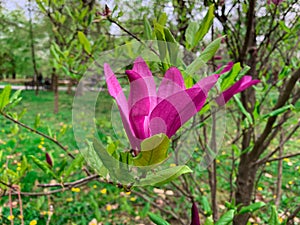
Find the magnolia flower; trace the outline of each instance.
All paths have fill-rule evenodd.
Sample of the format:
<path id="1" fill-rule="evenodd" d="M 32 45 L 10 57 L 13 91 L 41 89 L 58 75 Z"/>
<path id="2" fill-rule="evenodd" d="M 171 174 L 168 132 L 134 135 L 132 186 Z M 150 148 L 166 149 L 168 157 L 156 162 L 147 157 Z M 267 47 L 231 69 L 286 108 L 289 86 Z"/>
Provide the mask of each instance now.
<path id="1" fill-rule="evenodd" d="M 223 91 L 221 95 L 220 96 L 216 98 L 216 102 L 221 106 L 225 104 L 236 94 L 243 91 L 249 87 L 256 84 L 260 82 L 260 80 L 252 80 L 252 78 L 253 77 L 245 75 L 247 76 L 244 76 L 238 81 L 229 88 L 227 90 Z"/>
<path id="2" fill-rule="evenodd" d="M 108 64 L 104 63 L 104 71 L 109 93 L 115 99 L 119 109 L 123 125 L 133 150 L 139 151 L 141 141 L 156 134 L 164 133 L 170 138 L 176 133 L 179 128 L 198 112 L 199 112 L 205 103 L 208 93 L 218 80 L 220 75 L 231 70 L 233 63 L 229 63 L 219 74 L 214 74 L 210 76 L 203 78 L 192 87 L 187 89 L 180 71 L 176 67 L 172 67 L 167 70 L 157 90 L 151 71 L 144 60 L 140 57 L 135 60 L 132 70 L 127 70 L 126 73 L 130 82 L 130 91 L 127 99 L 116 77 Z M 222 95 L 226 103 L 234 94 L 243 90 L 252 84 L 248 85 L 247 83 L 239 81 L 229 89 L 223 93 L 218 102 L 222 105 Z"/>

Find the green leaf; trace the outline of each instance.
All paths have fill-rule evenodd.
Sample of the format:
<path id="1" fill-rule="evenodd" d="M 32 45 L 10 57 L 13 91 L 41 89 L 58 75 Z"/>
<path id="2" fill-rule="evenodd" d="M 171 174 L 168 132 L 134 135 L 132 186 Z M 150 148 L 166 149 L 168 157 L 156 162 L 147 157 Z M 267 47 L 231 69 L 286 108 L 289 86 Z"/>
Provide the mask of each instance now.
<path id="1" fill-rule="evenodd" d="M 164 29 L 165 38 L 167 42 L 168 53 L 169 53 L 170 62 L 172 65 L 176 65 L 177 61 L 177 58 L 179 46 L 178 45 L 175 38 L 173 36 L 169 29 L 165 28 Z"/>
<path id="2" fill-rule="evenodd" d="M 149 21 L 145 15 L 144 18 L 144 38 L 147 40 L 151 40 L 152 38 L 152 29 L 150 24 Z"/>
<path id="3" fill-rule="evenodd" d="M 220 77 L 222 81 L 221 86 L 221 90 L 223 91 L 230 87 L 233 83 L 234 84 L 237 79 L 237 75 L 238 76 L 241 69 L 240 63 L 235 63 L 232 68 L 232 70 L 228 73 L 222 74 L 221 77 Z"/>
<path id="4" fill-rule="evenodd" d="M 203 196 L 202 195 L 201 201 L 201 205 L 202 205 L 205 216 L 209 216 L 212 215 L 212 210 L 211 208 L 208 200 L 207 197 Z"/>
<path id="5" fill-rule="evenodd" d="M 84 48 L 85 51 L 89 54 L 91 54 L 91 47 L 90 43 L 83 32 L 79 31 L 78 32 L 78 37 L 80 42 Z"/>
<path id="6" fill-rule="evenodd" d="M 160 25 L 165 26 L 167 21 L 167 14 L 165 13 L 161 13 L 159 17 L 158 22 Z"/>
<path id="7" fill-rule="evenodd" d="M 223 214 L 219 220 L 214 224 L 216 225 L 227 225 L 231 223 L 234 217 L 234 214 L 235 210 L 231 209 L 233 210 L 230 210 Z"/>
<path id="8" fill-rule="evenodd" d="M 154 26 L 154 30 L 156 37 L 156 38 L 158 41 L 158 47 L 160 55 L 159 56 L 161 61 L 165 61 L 167 50 L 167 43 L 165 41 L 164 31 L 164 27 L 159 24 L 160 23 L 155 23 Z"/>
<path id="9" fill-rule="evenodd" d="M 204 225 L 214 225 L 214 222 L 212 216 L 211 216 L 209 217 L 205 220 L 205 221 Z"/>
<path id="10" fill-rule="evenodd" d="M 266 204 L 263 202 L 256 202 L 247 206 L 244 206 L 240 209 L 239 214 L 245 214 L 243 213 L 253 212 L 265 206 Z"/>
<path id="11" fill-rule="evenodd" d="M 30 155 L 29 156 L 38 167 L 43 170 L 46 174 L 50 175 L 55 178 L 57 179 L 57 178 L 56 174 L 52 171 L 49 165 L 48 163 L 47 165 L 47 162 L 42 161 L 35 157 L 36 156 Z"/>
<path id="12" fill-rule="evenodd" d="M 160 217 L 150 212 L 149 211 L 148 215 L 151 221 L 157 225 L 170 225 L 169 223 Z"/>
<path id="13" fill-rule="evenodd" d="M 265 119 L 270 117 L 277 116 L 287 111 L 288 110 L 294 109 L 294 106 L 291 104 L 284 106 L 280 108 L 266 114 L 262 116 L 262 119 Z"/>
<path id="14" fill-rule="evenodd" d="M 50 52 L 51 54 L 58 63 L 60 60 L 59 55 L 58 55 L 54 46 L 55 45 L 51 45 L 50 48 Z"/>
<path id="15" fill-rule="evenodd" d="M 122 162 L 121 162 L 117 159 L 108 153 L 108 152 L 96 138 L 93 141 L 93 146 L 89 146 L 94 148 L 97 155 L 95 157 L 99 158 L 106 169 L 108 170 L 111 177 L 123 183 L 129 183 L 134 181 L 133 177 L 131 176 L 130 175 L 128 169 L 123 167 L 123 165 L 120 169 L 120 163 L 122 166 Z"/>
<path id="16" fill-rule="evenodd" d="M 78 154 L 73 160 L 70 165 L 65 171 L 63 174 L 64 174 L 64 179 L 68 178 L 72 172 L 74 172 L 76 168 L 81 167 L 84 160 L 83 156 L 81 155 L 83 154 Z"/>
<path id="17" fill-rule="evenodd" d="M 209 44 L 201 54 L 201 55 L 194 60 L 187 68 L 185 72 L 190 75 L 195 73 L 197 71 L 209 61 L 214 55 L 218 49 L 219 49 L 222 37 L 220 37 Z"/>
<path id="18" fill-rule="evenodd" d="M 193 48 L 198 45 L 198 44 L 208 32 L 212 24 L 214 17 L 214 4 L 210 5 L 207 13 L 200 25 L 198 30 L 195 35 L 194 41 L 192 45 L 192 49 Z"/>
<path id="19" fill-rule="evenodd" d="M 168 183 L 177 178 L 181 175 L 187 173 L 191 173 L 192 171 L 188 166 L 184 165 L 182 166 L 177 166 L 173 167 L 163 170 L 159 171 L 149 175 L 145 178 L 141 179 L 135 186 L 141 185 L 140 186 L 152 185 L 159 186 Z"/>
<path id="20" fill-rule="evenodd" d="M 271 210 L 271 216 L 268 222 L 268 224 L 276 225 L 280 225 L 279 218 L 278 220 L 278 215 L 275 205 L 272 205 L 271 208 L 272 212 Z"/>
<path id="21" fill-rule="evenodd" d="M 6 85 L 0 95 L 0 111 L 1 111 L 9 104 L 10 100 L 11 87 L 12 86 L 8 85 L 7 86 Z"/>
<path id="22" fill-rule="evenodd" d="M 168 158 L 168 150 L 170 142 L 169 138 L 164 134 L 158 134 L 144 140 L 141 144 L 141 151 L 138 155 L 137 157 L 133 158 L 133 162 L 135 166 L 153 166 L 157 165 L 161 163 Z"/>
<path id="23" fill-rule="evenodd" d="M 185 33 L 185 38 L 187 43 L 186 44 L 186 48 L 189 50 L 193 50 L 191 49 L 195 47 L 194 45 L 195 41 L 195 36 L 199 26 L 198 23 L 194 22 L 190 22 Z"/>
<path id="24" fill-rule="evenodd" d="M 39 112 L 36 116 L 35 120 L 34 127 L 36 130 L 40 125 L 40 114 Z"/>
<path id="25" fill-rule="evenodd" d="M 245 109 L 242 103 L 238 97 L 234 95 L 233 97 L 235 100 L 238 106 L 241 111 L 246 117 L 246 118 L 249 123 L 250 124 L 252 125 L 253 124 L 253 120 L 250 113 Z"/>

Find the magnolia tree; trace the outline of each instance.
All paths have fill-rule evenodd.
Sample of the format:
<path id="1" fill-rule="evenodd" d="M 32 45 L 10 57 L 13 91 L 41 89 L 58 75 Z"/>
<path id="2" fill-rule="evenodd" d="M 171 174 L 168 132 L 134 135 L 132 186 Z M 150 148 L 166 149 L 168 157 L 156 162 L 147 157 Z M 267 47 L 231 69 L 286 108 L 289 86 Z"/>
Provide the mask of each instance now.
<path id="1" fill-rule="evenodd" d="M 275 224 L 295 224 L 300 208 L 297 204 L 299 187 L 283 186 L 283 161 L 300 155 L 299 151 L 285 147 L 290 139 L 296 137 L 300 123 L 296 120 L 299 113 L 299 40 L 299 11 L 296 1 L 251 1 L 247 2 L 205 1 L 203 5 L 197 2 L 176 0 L 171 3 L 152 1 L 154 12 L 148 8 L 144 11 L 135 6 L 136 11 L 147 13 L 140 25 L 130 26 L 135 17 L 131 13 L 127 22 L 122 21 L 122 8 L 106 6 L 94 14 L 88 11 L 89 1 L 84 1 L 79 7 L 87 12 L 70 11 L 62 2 L 37 1 L 40 8 L 58 28 L 51 49 L 55 67 L 73 76 L 76 68 L 82 72 L 73 104 L 73 130 L 80 153 L 76 156 L 54 137 L 45 134 L 20 122 L 17 114 L 12 113 L 12 107 L 20 101 L 19 91 L 10 97 L 10 87 L 5 88 L 0 97 L 0 108 L 2 116 L 20 126 L 46 138 L 68 153 L 73 162 L 67 170 L 58 172 L 53 169 L 53 158 L 47 152 L 44 160 L 31 156 L 32 161 L 51 177 L 57 180 L 57 184 L 44 184 L 40 187 L 58 187 L 64 184 L 67 189 L 93 180 L 114 185 L 127 191 L 133 191 L 140 196 L 147 191 L 150 197 L 153 190 L 149 186 L 172 188 L 184 199 L 183 203 L 174 203 L 185 209 L 177 214 L 170 210 L 166 210 L 150 201 L 152 205 L 166 213 L 170 222 L 184 224 L 248 224 L 249 222 Z M 127 35 L 126 41 L 121 41 L 108 51 L 99 51 L 97 42 L 88 33 L 88 26 L 92 24 L 115 24 L 110 32 L 118 31 Z M 66 45 L 62 26 L 64 9 L 68 12 L 72 21 L 79 17 L 84 29 L 81 33 L 75 25 L 70 48 Z M 21 192 L 17 182 L 11 184 L 13 173 L 4 173 L 1 186 L 11 196 L 14 192 L 20 195 L 33 194 Z M 70 184 L 66 182 L 79 164 L 87 176 Z M 101 115 L 101 108 L 105 105 L 104 96 L 110 94 L 111 106 L 110 115 Z M 170 224 L 156 214 L 149 213 L 150 219 L 157 224 Z M 109 122 L 109 130 L 103 128 L 98 122 L 98 117 L 105 117 Z M 74 61 L 67 59 L 72 51 L 80 53 Z M 294 201 L 284 201 L 283 187 Z M 173 16 L 157 11 L 170 8 L 174 11 Z M 57 13 L 50 11 L 55 3 L 61 10 Z M 128 11 L 132 2 L 123 1 Z M 264 186 L 268 194 L 261 195 Z M 83 158 L 87 162 L 83 168 Z M 271 180 L 264 180 L 267 175 Z"/>

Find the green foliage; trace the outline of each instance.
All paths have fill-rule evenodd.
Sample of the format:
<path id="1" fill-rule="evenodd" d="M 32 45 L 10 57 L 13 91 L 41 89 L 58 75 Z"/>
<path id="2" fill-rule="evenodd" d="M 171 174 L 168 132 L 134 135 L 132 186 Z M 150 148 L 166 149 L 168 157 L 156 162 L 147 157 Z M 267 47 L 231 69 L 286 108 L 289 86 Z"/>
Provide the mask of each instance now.
<path id="1" fill-rule="evenodd" d="M 148 215 L 152 222 L 153 222 L 157 225 L 170 225 L 169 223 L 157 215 L 152 213 L 148 213 Z"/>
<path id="2" fill-rule="evenodd" d="M 185 35 L 187 43 L 186 45 L 187 49 L 191 50 L 196 47 L 199 43 L 204 37 L 208 32 L 212 24 L 214 16 L 214 6 L 212 3 L 209 7 L 208 11 L 201 23 L 199 25 L 195 22 L 190 22 Z"/>
<path id="3" fill-rule="evenodd" d="M 158 134 L 144 140 L 141 144 L 141 151 L 137 157 L 133 158 L 133 164 L 136 166 L 148 167 L 149 166 L 155 166 L 161 163 L 166 160 L 168 156 L 168 152 L 170 141 L 166 135 L 164 134 Z"/>

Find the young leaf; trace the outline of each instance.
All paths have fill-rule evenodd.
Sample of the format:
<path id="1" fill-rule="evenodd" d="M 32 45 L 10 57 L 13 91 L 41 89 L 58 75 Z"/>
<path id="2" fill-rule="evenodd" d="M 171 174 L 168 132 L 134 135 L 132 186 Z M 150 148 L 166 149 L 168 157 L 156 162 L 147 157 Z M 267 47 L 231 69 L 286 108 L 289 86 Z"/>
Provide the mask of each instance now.
<path id="1" fill-rule="evenodd" d="M 245 214 L 243 213 L 253 212 L 265 206 L 266 204 L 263 202 L 256 202 L 247 206 L 244 206 L 240 209 L 239 214 Z"/>
<path id="2" fill-rule="evenodd" d="M 32 155 L 28 156 L 32 159 L 35 164 L 47 174 L 52 176 L 53 177 L 57 179 L 57 177 L 55 173 L 51 170 L 49 164 L 48 166 L 47 162 L 42 161 L 35 157 L 35 156 Z"/>
<path id="3" fill-rule="evenodd" d="M 90 43 L 83 32 L 79 31 L 78 32 L 78 37 L 81 44 L 84 48 L 85 51 L 89 54 L 91 54 L 91 47 Z"/>
<path id="4" fill-rule="evenodd" d="M 210 5 L 207 13 L 199 27 L 198 31 L 196 32 L 195 37 L 193 42 L 192 47 L 193 48 L 198 45 L 198 44 L 203 38 L 206 35 L 210 28 L 212 24 L 214 17 L 214 4 Z"/>
<path id="5" fill-rule="evenodd" d="M 72 161 L 70 165 L 64 173 L 64 179 L 68 178 L 72 172 L 74 172 L 77 167 L 81 167 L 84 160 L 83 156 L 80 154 L 79 153 L 73 161 Z"/>
<path id="6" fill-rule="evenodd" d="M 252 125 L 253 124 L 253 120 L 250 114 L 244 107 L 242 103 L 237 96 L 234 95 L 233 97 L 235 100 L 238 106 L 242 113 L 246 116 L 247 120 L 249 123 L 250 124 Z"/>
<path id="7" fill-rule="evenodd" d="M 193 46 L 194 47 L 193 45 L 195 41 L 195 36 L 199 26 L 198 27 L 198 23 L 194 22 L 190 22 L 185 33 L 185 37 L 187 44 L 186 42 L 186 47 L 188 50 L 192 50 Z"/>
<path id="8" fill-rule="evenodd" d="M 287 110 L 294 109 L 294 106 L 292 104 L 288 104 L 290 105 L 287 105 L 273 111 L 262 116 L 262 119 L 265 119 L 269 117 L 278 116 L 278 115 L 283 113 L 287 111 Z"/>
<path id="9" fill-rule="evenodd" d="M 0 95 L 0 111 L 1 111 L 8 105 L 10 101 L 9 97 L 11 92 L 11 87 L 12 86 L 9 85 L 5 86 L 1 94 Z"/>
<path id="10" fill-rule="evenodd" d="M 150 212 L 149 211 L 148 215 L 151 221 L 157 225 L 170 225 L 169 223 L 160 217 Z"/>
<path id="11" fill-rule="evenodd" d="M 152 29 L 150 24 L 149 21 L 145 15 L 144 18 L 144 38 L 147 40 L 151 40 L 152 38 Z"/>
<path id="12" fill-rule="evenodd" d="M 212 215 L 212 210 L 211 208 L 208 200 L 207 197 L 203 196 L 202 196 L 201 200 L 201 204 L 203 208 L 205 215 L 208 216 Z"/>
<path id="13" fill-rule="evenodd" d="M 216 225 L 227 225 L 231 224 L 232 221 L 234 217 L 234 214 L 235 210 L 231 209 L 233 210 L 230 210 L 223 214 L 219 220 L 214 224 Z"/>
<path id="14" fill-rule="evenodd" d="M 133 162 L 135 166 L 154 166 L 159 164 L 168 158 L 168 153 L 167 155 L 168 150 L 170 141 L 166 135 L 164 134 L 158 134 L 144 140 L 141 144 L 141 151 L 137 157 L 133 158 Z"/>
<path id="15" fill-rule="evenodd" d="M 272 212 L 271 210 L 271 216 L 268 222 L 268 224 L 276 225 L 280 225 L 279 219 L 278 218 L 278 214 L 275 206 L 273 204 L 271 207 Z"/>
<path id="16" fill-rule="evenodd" d="M 185 72 L 188 74 L 192 75 L 193 74 L 197 71 L 203 66 L 205 65 L 207 61 L 208 61 L 213 57 L 215 53 L 218 49 L 220 45 L 222 37 L 220 37 L 209 44 L 201 54 L 201 55 L 194 60 L 187 68 Z"/>
<path id="17" fill-rule="evenodd" d="M 137 184 L 136 182 L 135 186 L 141 186 L 152 185 L 159 186 L 168 183 L 177 178 L 181 175 L 187 173 L 191 173 L 192 171 L 188 166 L 184 165 L 185 166 L 177 166 L 173 167 L 163 170 L 159 171 L 154 174 L 151 174 L 147 176 L 148 177 L 141 179 Z"/>

